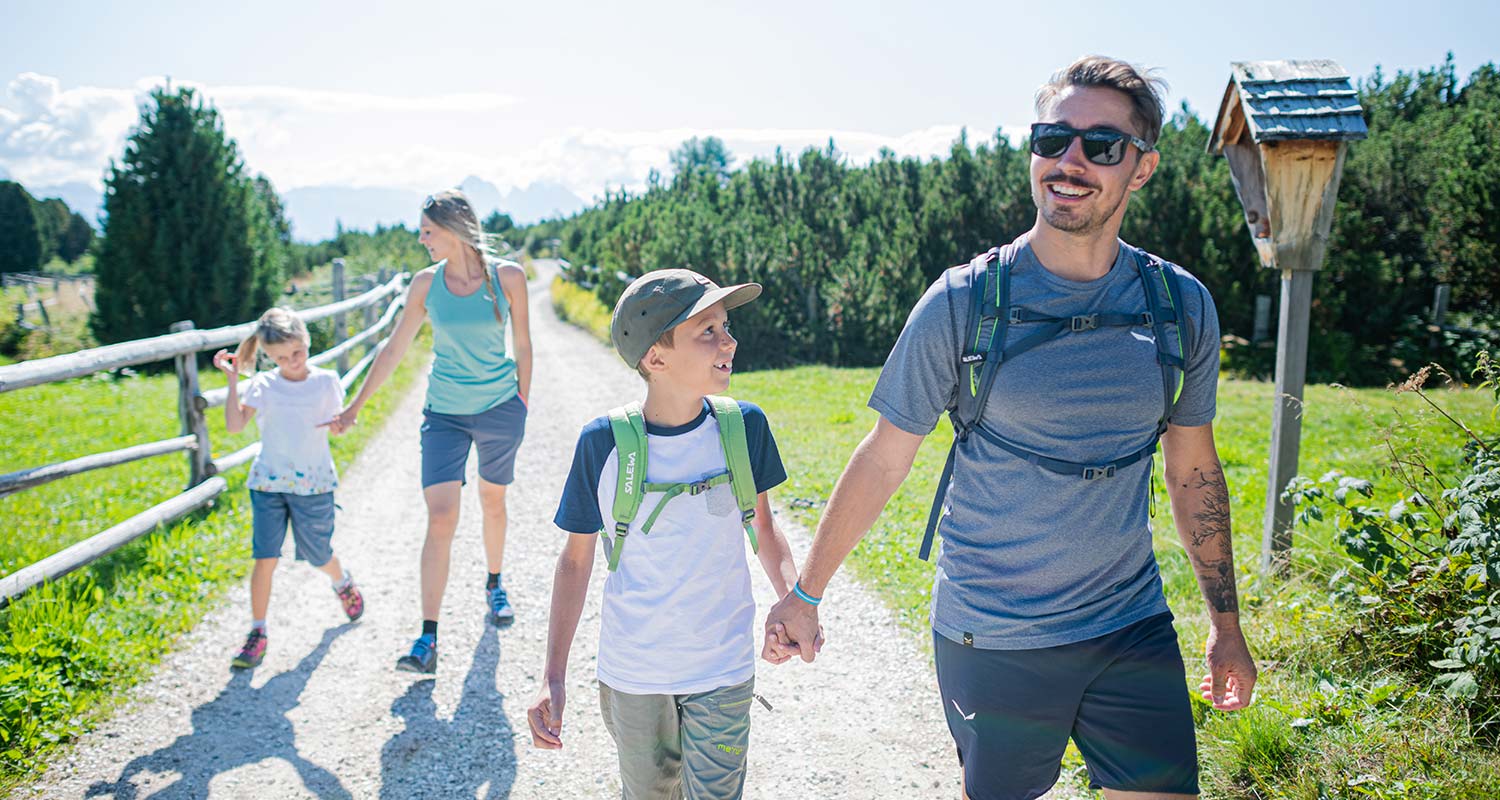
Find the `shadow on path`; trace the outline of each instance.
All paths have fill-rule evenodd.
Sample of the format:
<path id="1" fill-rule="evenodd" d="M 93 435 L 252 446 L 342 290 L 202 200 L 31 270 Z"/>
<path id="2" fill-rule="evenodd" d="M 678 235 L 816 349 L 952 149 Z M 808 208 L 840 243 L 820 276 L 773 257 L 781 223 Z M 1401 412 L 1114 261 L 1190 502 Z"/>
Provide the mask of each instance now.
<path id="1" fill-rule="evenodd" d="M 93 783 L 85 797 L 109 796 L 121 800 L 131 800 L 141 793 L 160 799 L 209 797 L 209 784 L 216 775 L 271 758 L 280 758 L 294 767 L 308 790 L 322 798 L 348 798 L 352 797 L 333 773 L 303 758 L 297 750 L 294 729 L 285 714 L 299 705 L 299 697 L 335 639 L 354 627 L 350 622 L 324 632 L 321 642 L 292 669 L 272 677 L 259 689 L 251 688 L 252 671 L 235 671 L 218 697 L 192 710 L 192 732 L 149 754 L 130 760 L 115 783 Z M 179 774 L 179 779 L 161 788 L 136 786 L 135 779 L 140 773 Z"/>
<path id="2" fill-rule="evenodd" d="M 516 772 L 514 732 L 504 710 L 504 697 L 496 687 L 496 672 L 500 658 L 500 645 L 496 629 L 486 625 L 465 678 L 460 700 L 451 719 L 439 719 L 433 695 L 435 679 L 417 681 L 391 705 L 392 713 L 405 720 L 405 729 L 385 743 L 381 753 L 381 797 L 390 799 L 420 797 L 459 797 L 504 800 L 510 795 Z"/>

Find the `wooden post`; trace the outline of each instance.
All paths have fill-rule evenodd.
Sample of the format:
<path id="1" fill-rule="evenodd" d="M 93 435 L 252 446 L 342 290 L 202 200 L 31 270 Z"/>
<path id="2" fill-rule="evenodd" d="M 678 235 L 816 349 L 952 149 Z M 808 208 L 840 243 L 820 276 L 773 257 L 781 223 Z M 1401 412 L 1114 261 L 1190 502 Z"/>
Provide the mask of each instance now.
<path id="1" fill-rule="evenodd" d="M 372 304 L 363 309 L 362 331 L 369 328 L 374 325 L 378 318 L 376 306 Z M 375 277 L 366 275 L 367 290 L 376 288 Z M 365 348 L 367 353 L 375 347 L 376 340 L 372 338 L 369 345 Z M 341 370 L 341 375 L 348 370 Z"/>
<path id="2" fill-rule="evenodd" d="M 341 258 L 334 258 L 332 264 L 332 287 L 333 303 L 342 302 L 345 298 L 345 261 Z M 345 313 L 335 314 L 333 319 L 334 333 L 334 346 L 343 343 L 348 337 Z M 337 360 L 337 370 L 341 376 L 348 370 L 349 363 L 346 355 L 341 354 Z"/>
<path id="3" fill-rule="evenodd" d="M 201 400 L 199 386 L 196 353 L 191 352 L 173 357 L 179 387 L 178 407 L 182 435 L 192 435 L 196 437 L 197 447 L 189 451 L 190 479 L 188 485 L 189 489 L 201 483 L 213 474 L 211 448 L 205 418 L 200 406 Z M 169 330 L 173 333 L 196 329 L 193 321 L 181 321 L 172 324 Z"/>
<path id="4" fill-rule="evenodd" d="M 1291 478 L 1297 474 L 1310 308 L 1314 273 L 1306 270 L 1284 270 L 1282 274 L 1281 311 L 1278 328 L 1275 392 L 1271 432 L 1270 463 L 1261 564 L 1263 572 L 1280 572 L 1292 545 L 1293 506 L 1283 501 L 1281 496 Z"/>
<path id="5" fill-rule="evenodd" d="M 1436 286 L 1432 314 L 1431 330 L 1429 344 L 1430 349 L 1436 349 L 1442 343 L 1442 335 L 1451 294 L 1451 285 L 1444 283 Z"/>
<path id="6" fill-rule="evenodd" d="M 1266 340 L 1269 335 L 1269 319 L 1272 301 L 1270 295 L 1256 295 L 1252 335 L 1251 342 L 1256 343 Z"/>

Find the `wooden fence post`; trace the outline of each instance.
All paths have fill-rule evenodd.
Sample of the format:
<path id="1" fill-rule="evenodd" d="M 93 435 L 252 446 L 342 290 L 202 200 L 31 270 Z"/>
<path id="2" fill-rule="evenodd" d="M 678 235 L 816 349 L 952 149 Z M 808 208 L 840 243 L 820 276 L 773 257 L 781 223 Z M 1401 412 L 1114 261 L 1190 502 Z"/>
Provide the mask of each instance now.
<path id="1" fill-rule="evenodd" d="M 190 467 L 189 488 L 198 485 L 212 475 L 211 445 L 209 439 L 199 388 L 196 352 L 174 356 L 174 364 L 178 381 L 179 397 L 178 407 L 181 424 L 181 434 L 196 436 L 197 446 L 189 451 Z M 193 321 L 180 321 L 169 326 L 173 333 L 196 329 Z"/>
<path id="2" fill-rule="evenodd" d="M 1436 286 L 1433 305 L 1429 345 L 1430 349 L 1436 349 L 1442 343 L 1442 334 L 1446 319 L 1451 293 L 1451 284 L 1443 283 Z"/>
<path id="3" fill-rule="evenodd" d="M 377 312 L 376 305 L 372 304 L 363 308 L 363 316 L 362 329 L 367 329 L 374 325 L 377 320 Z M 365 278 L 365 290 L 369 291 L 379 286 L 374 275 L 367 275 Z M 377 343 L 373 338 L 366 348 L 366 353 L 373 349 Z"/>
<path id="4" fill-rule="evenodd" d="M 1252 337 L 1250 342 L 1255 343 L 1266 340 L 1269 334 L 1269 321 L 1272 302 L 1272 298 L 1268 295 L 1256 295 L 1255 300 Z"/>
<path id="5" fill-rule="evenodd" d="M 342 302 L 345 298 L 345 261 L 341 258 L 334 258 L 332 264 L 332 289 L 333 303 Z M 348 333 L 345 314 L 341 312 L 333 316 L 334 334 L 334 346 L 343 343 L 348 337 Z M 347 355 L 340 354 L 337 360 L 337 369 L 340 376 L 347 372 L 349 367 Z"/>

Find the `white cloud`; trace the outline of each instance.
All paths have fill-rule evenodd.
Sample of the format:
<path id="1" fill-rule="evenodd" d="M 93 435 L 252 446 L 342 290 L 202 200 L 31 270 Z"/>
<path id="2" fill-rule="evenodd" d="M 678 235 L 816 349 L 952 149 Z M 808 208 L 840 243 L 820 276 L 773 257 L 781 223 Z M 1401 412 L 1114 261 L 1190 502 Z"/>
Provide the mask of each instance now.
<path id="1" fill-rule="evenodd" d="M 0 166 L 21 182 L 38 185 L 82 181 L 100 187 L 109 158 L 118 157 L 150 91 L 166 82 L 164 77 L 143 78 L 129 88 L 82 87 L 63 89 L 58 78 L 27 72 L 8 82 L 0 111 Z M 193 87 L 219 111 L 231 136 L 246 150 L 278 150 L 295 146 L 289 127 L 306 124 L 308 118 L 400 115 L 485 114 L 509 108 L 518 102 L 515 97 L 501 94 L 461 93 L 416 97 L 326 91 L 274 86 L 211 86 L 191 81 L 173 81 L 173 85 Z M 270 165 L 250 164 L 255 171 L 272 171 Z"/>
<path id="2" fill-rule="evenodd" d="M 515 112 L 520 100 L 506 94 L 454 94 L 412 97 L 267 86 L 215 86 L 174 79 L 173 85 L 195 87 L 219 112 L 252 171 L 268 175 L 279 189 L 324 185 L 402 188 L 427 191 L 476 175 L 507 189 L 541 181 L 559 183 L 585 199 L 599 196 L 605 188 L 639 189 L 653 169 L 666 173 L 670 152 L 691 137 L 718 136 L 741 163 L 771 156 L 777 147 L 793 157 L 806 147 L 825 147 L 830 138 L 851 164 L 866 164 L 886 148 L 901 156 L 928 158 L 947 154 L 963 125 L 934 125 L 894 135 L 858 131 L 809 128 L 776 128 L 616 130 L 601 128 L 550 129 L 545 118 Z M 109 158 L 117 158 L 150 90 L 166 79 L 145 77 L 129 88 L 62 87 L 56 78 L 25 72 L 10 82 L 0 105 L 0 166 L 16 179 L 36 186 L 80 180 L 99 187 Z M 970 143 L 990 141 L 997 124 L 969 122 Z"/>

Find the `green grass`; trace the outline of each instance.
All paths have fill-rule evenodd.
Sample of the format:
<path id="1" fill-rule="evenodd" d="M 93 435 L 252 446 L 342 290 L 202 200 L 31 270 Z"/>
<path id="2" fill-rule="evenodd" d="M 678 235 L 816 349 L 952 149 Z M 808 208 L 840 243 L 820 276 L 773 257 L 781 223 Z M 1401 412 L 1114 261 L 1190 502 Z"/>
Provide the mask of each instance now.
<path id="1" fill-rule="evenodd" d="M 1261 533 L 1265 504 L 1273 385 L 1225 377 L 1220 383 L 1215 435 L 1230 488 L 1243 624 L 1261 670 L 1256 706 L 1230 715 L 1193 700 L 1205 798 L 1500 798 L 1500 752 L 1475 743 L 1464 717 L 1420 678 L 1388 672 L 1379 653 L 1361 652 L 1349 637 L 1359 624 L 1351 610 L 1331 603 L 1326 577 L 1348 561 L 1327 522 L 1297 531 L 1288 578 L 1273 581 L 1258 574 Z M 866 404 L 879 370 L 806 367 L 735 375 L 730 393 L 763 406 L 775 432 L 790 479 L 772 494 L 780 507 L 811 529 L 851 453 L 877 420 Z M 1463 435 L 1415 394 L 1312 385 L 1306 391 L 1300 472 L 1313 478 L 1334 469 L 1374 480 L 1379 490 L 1371 504 L 1385 505 L 1398 499 L 1394 481 L 1384 474 L 1390 449 L 1408 453 L 1420 444 L 1434 470 L 1448 477 L 1460 473 Z M 925 648 L 933 566 L 916 559 L 927 514 L 952 434 L 943 421 L 920 449 L 910 475 L 846 565 L 881 597 Z M 1201 648 L 1207 632 L 1206 609 L 1170 519 L 1165 487 L 1157 479 L 1154 544 L 1193 686 L 1202 671 Z M 1432 389 L 1428 395 L 1450 413 L 1491 437 L 1497 430 L 1491 397 L 1480 391 Z M 607 342 L 608 312 L 593 295 L 570 284 L 554 284 L 554 301 L 563 317 L 580 321 Z M 1063 780 L 1086 787 L 1086 774 L 1071 747 Z"/>
<path id="2" fill-rule="evenodd" d="M 249 502 L 243 485 L 248 469 L 243 466 L 226 475 L 229 486 L 212 507 L 135 542 L 87 568 L 26 594 L 0 613 L 0 794 L 41 768 L 53 746 L 91 727 L 222 595 L 227 586 L 243 578 L 249 565 Z M 94 377 L 0 394 L 0 427 L 7 445 L 0 453 L 0 473 L 178 435 L 175 376 L 167 374 L 118 378 Z M 182 491 L 188 478 L 186 454 L 172 454 L 57 481 L 0 499 L 0 516 L 9 535 L 0 540 L 0 574 L 6 574 L 90 536 Z M 375 434 L 424 367 L 430 342 L 424 335 L 388 383 L 366 407 L 354 432 L 332 440 L 335 461 L 345 469 L 366 441 Z M 255 440 L 253 432 L 225 435 L 222 409 L 208 410 L 215 457 Z M 205 390 L 224 385 L 222 374 L 207 368 L 201 373 Z"/>
<path id="3" fill-rule="evenodd" d="M 1373 665 L 1348 654 L 1339 641 L 1355 623 L 1350 612 L 1330 605 L 1321 579 L 1346 561 L 1326 525 L 1297 533 L 1291 579 L 1275 582 L 1259 576 L 1258 561 L 1265 500 L 1272 385 L 1226 378 L 1221 383 L 1215 432 L 1230 488 L 1246 632 L 1263 671 L 1257 692 L 1261 705 L 1234 716 L 1200 709 L 1200 744 L 1206 797 L 1500 797 L 1500 754 L 1465 742 L 1464 721 L 1425 687 L 1391 675 L 1409 695 L 1400 705 L 1356 709 L 1337 725 L 1292 727 L 1300 715 L 1276 710 L 1268 700 L 1294 710 L 1318 699 L 1320 674 L 1358 683 L 1372 681 Z M 732 395 L 762 404 L 772 424 L 791 478 L 774 493 L 781 505 L 811 529 L 853 448 L 874 425 L 877 415 L 865 406 L 879 370 L 803 367 L 735 375 Z M 1423 441 L 1439 473 L 1456 474 L 1463 435 L 1414 395 L 1314 385 L 1307 390 L 1300 472 L 1315 477 L 1333 468 L 1378 480 L 1388 459 L 1386 440 L 1402 452 Z M 921 447 L 911 474 L 851 557 L 848 566 L 890 604 L 897 617 L 920 638 L 925 638 L 933 568 L 915 557 L 952 433 L 942 423 Z M 1170 519 L 1164 486 L 1158 480 L 1154 543 L 1192 679 L 1201 664 L 1201 645 L 1208 631 L 1205 607 Z M 1438 391 L 1428 393 L 1451 414 L 1492 429 L 1489 397 L 1477 391 Z M 1375 504 L 1397 500 L 1387 479 Z M 1420 753 L 1443 753 L 1442 761 L 1424 762 Z"/>

